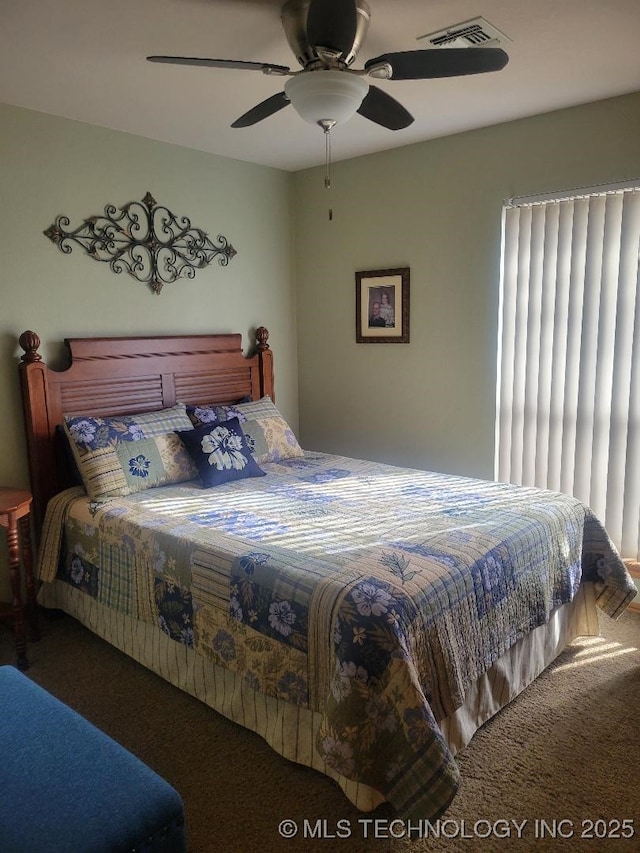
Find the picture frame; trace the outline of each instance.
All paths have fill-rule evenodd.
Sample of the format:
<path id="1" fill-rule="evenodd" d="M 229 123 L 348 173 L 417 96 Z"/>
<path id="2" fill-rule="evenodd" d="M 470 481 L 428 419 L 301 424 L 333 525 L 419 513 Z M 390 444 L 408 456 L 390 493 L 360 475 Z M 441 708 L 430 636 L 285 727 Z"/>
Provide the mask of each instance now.
<path id="1" fill-rule="evenodd" d="M 356 343 L 409 343 L 409 309 L 410 267 L 396 268 L 356 272 Z"/>

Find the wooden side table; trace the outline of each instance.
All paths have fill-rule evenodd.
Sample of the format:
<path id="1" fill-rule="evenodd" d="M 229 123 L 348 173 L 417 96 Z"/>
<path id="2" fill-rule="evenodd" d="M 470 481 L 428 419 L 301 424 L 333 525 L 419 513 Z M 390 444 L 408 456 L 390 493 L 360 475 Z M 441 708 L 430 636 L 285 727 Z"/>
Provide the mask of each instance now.
<path id="1" fill-rule="evenodd" d="M 33 574 L 33 558 L 31 542 L 30 518 L 32 495 L 27 491 L 6 487 L 0 487 L 0 524 L 6 531 L 9 575 L 12 593 L 12 603 L 4 607 L 4 611 L 12 617 L 17 656 L 18 669 L 25 669 L 29 666 L 26 651 L 27 629 L 28 622 L 30 640 L 40 640 L 35 585 Z M 24 567 L 27 605 L 25 610 L 22 598 L 21 560 Z"/>

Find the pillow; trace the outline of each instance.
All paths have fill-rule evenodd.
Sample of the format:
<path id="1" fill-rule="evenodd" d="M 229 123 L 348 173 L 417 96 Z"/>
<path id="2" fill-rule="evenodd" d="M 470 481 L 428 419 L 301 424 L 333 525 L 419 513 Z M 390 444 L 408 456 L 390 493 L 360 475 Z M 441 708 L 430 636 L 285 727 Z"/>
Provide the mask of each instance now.
<path id="1" fill-rule="evenodd" d="M 236 417 L 242 422 L 246 420 L 246 417 L 239 408 L 240 404 L 245 404 L 251 402 L 251 396 L 246 396 L 231 404 L 225 405 L 215 404 L 200 406 L 186 406 L 187 414 L 194 426 L 199 426 L 206 423 L 216 423 Z"/>
<path id="2" fill-rule="evenodd" d="M 203 425 L 179 434 L 197 467 L 203 486 L 207 488 L 236 480 L 265 475 L 254 459 L 248 446 L 238 418 L 232 418 L 223 422 Z"/>
<path id="3" fill-rule="evenodd" d="M 187 414 L 195 426 L 219 423 L 235 417 L 240 421 L 248 445 L 258 464 L 277 461 L 287 458 L 303 457 L 304 454 L 292 430 L 269 397 L 266 396 L 257 401 L 237 404 L 233 406 L 187 406 Z"/>
<path id="4" fill-rule="evenodd" d="M 154 412 L 114 417 L 95 417 L 88 415 L 64 415 L 64 428 L 87 493 L 93 500 L 136 493 L 157 486 L 186 481 L 197 477 L 197 470 L 176 431 L 192 428 L 184 404 L 178 404 L 170 408 Z"/>
<path id="5" fill-rule="evenodd" d="M 59 477 L 61 486 L 65 488 L 73 486 L 82 486 L 83 482 L 75 458 L 69 439 L 62 424 L 58 424 L 55 428 L 54 437 L 54 449 Z"/>

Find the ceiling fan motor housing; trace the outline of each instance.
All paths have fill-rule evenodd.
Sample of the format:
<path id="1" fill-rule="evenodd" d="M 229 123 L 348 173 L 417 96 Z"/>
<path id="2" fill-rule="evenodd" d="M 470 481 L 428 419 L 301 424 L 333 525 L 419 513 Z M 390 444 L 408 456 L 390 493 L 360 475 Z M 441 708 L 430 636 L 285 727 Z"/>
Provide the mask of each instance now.
<path id="1" fill-rule="evenodd" d="M 319 52 L 317 48 L 326 47 L 326 45 L 310 45 L 307 36 L 307 17 L 310 4 L 310 0 L 289 0 L 283 6 L 281 16 L 283 28 L 290 47 L 303 69 L 319 61 L 326 62 L 327 57 L 325 51 Z M 370 11 L 367 3 L 362 0 L 356 0 L 357 24 L 355 36 L 350 50 L 337 54 L 332 57 L 336 67 L 352 64 L 355 59 L 368 31 L 370 19 Z"/>

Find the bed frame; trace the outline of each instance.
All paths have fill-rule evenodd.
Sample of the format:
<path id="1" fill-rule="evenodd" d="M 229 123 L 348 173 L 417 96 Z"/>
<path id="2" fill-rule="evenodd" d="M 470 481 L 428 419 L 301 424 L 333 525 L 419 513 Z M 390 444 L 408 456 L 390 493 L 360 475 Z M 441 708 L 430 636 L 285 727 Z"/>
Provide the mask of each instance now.
<path id="1" fill-rule="evenodd" d="M 240 334 L 161 337 L 66 339 L 71 364 L 63 370 L 49 369 L 38 352 L 40 340 L 33 331 L 24 332 L 19 340 L 24 353 L 19 367 L 23 398 L 36 530 L 39 535 L 48 501 L 68 484 L 61 461 L 60 430 L 63 414 L 113 415 L 156 410 L 178 402 L 231 404 L 248 395 L 255 399 L 268 393 L 274 399 L 273 361 L 266 328 L 257 328 L 255 351 L 249 358 L 242 355 Z M 182 690 L 187 691 L 232 720 L 257 733 L 287 759 L 312 767 L 336 780 L 351 802 L 362 810 L 373 810 L 382 800 L 382 794 L 362 783 L 351 781 L 327 765 L 314 747 L 322 720 L 321 712 L 257 693 L 242 676 L 215 666 L 209 670 L 192 648 L 174 641 L 156 625 L 110 609 L 95 599 L 58 581 L 41 586 L 41 603 L 48 608 L 63 609 L 102 638 Z M 599 633 L 591 584 L 585 584 L 572 603 L 554 611 L 548 626 L 541 626 L 513 646 L 471 689 L 467 702 L 439 723 L 453 755 L 468 743 L 476 729 L 519 694 L 575 636 Z"/>
<path id="2" fill-rule="evenodd" d="M 47 503 L 51 497 L 70 484 L 59 429 L 64 414 L 90 413 L 97 417 L 157 410 L 182 402 L 190 404 L 231 404 L 249 395 L 254 400 L 267 394 L 274 400 L 273 361 L 266 328 L 256 328 L 254 353 L 246 358 L 242 351 L 240 334 L 219 334 L 186 336 L 87 338 L 65 339 L 71 361 L 65 369 L 57 371 L 47 367 L 38 351 L 41 341 L 37 334 L 25 330 L 18 342 L 24 351 L 19 368 L 25 421 L 36 536 L 40 533 Z"/>

